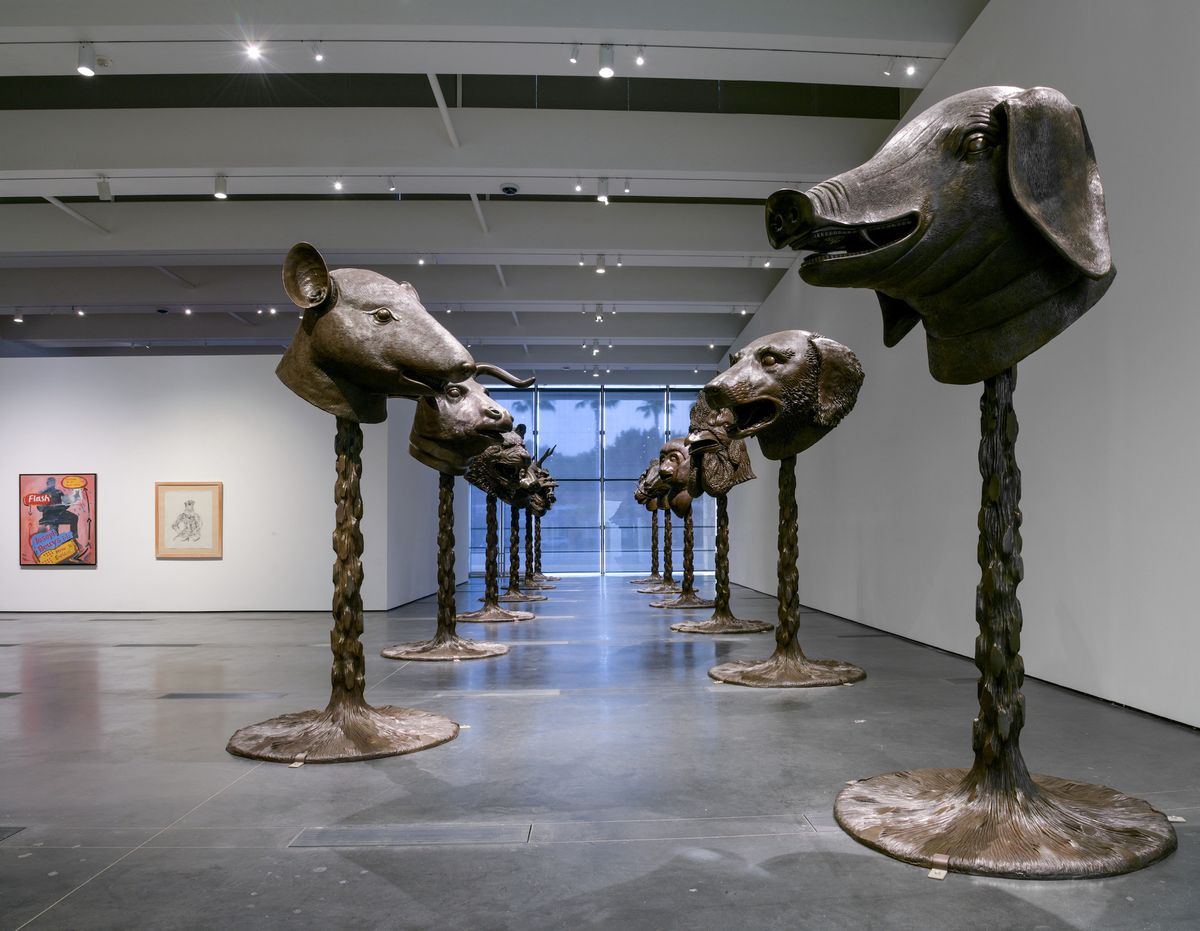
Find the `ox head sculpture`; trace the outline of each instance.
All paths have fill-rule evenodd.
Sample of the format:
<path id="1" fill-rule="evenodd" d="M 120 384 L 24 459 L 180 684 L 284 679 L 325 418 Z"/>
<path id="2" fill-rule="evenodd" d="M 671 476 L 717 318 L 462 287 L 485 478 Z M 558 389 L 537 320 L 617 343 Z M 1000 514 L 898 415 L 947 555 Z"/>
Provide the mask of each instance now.
<path id="1" fill-rule="evenodd" d="M 952 96 L 918 116 L 894 136 L 866 164 L 818 184 L 807 192 L 779 190 L 767 201 L 767 227 L 772 246 L 811 251 L 799 269 L 805 282 L 821 286 L 870 288 L 877 292 L 883 315 L 885 345 L 893 346 L 920 321 L 925 326 L 930 372 L 940 382 L 963 384 L 981 381 L 1008 368 L 1058 335 L 1104 295 L 1114 276 L 1104 198 L 1092 145 L 1081 113 L 1061 92 L 1049 88 L 983 87 Z"/>
<path id="2" fill-rule="evenodd" d="M 806 330 L 788 330 L 761 337 L 730 356 L 731 367 L 704 386 L 705 401 L 711 409 L 729 412 L 722 415 L 727 433 L 733 440 L 757 436 L 764 456 L 776 460 L 795 455 L 814 444 L 837 425 L 854 406 L 864 376 L 857 358 L 846 346 Z"/>
<path id="3" fill-rule="evenodd" d="M 451 383 L 463 384 L 477 374 L 491 374 L 512 385 L 527 387 L 533 380 L 522 380 L 494 366 L 476 363 L 466 349 L 424 309 L 414 288 L 407 282 L 398 283 L 371 270 L 347 268 L 330 271 L 320 253 L 309 243 L 299 243 L 290 249 L 283 266 L 283 283 L 290 300 L 304 311 L 299 327 L 277 369 L 277 375 L 294 393 L 331 414 L 365 424 L 385 421 L 387 397 L 421 398 L 439 394 Z"/>
<path id="4" fill-rule="evenodd" d="M 445 474 L 464 475 L 470 460 L 495 445 L 502 443 L 505 435 L 512 427 L 512 419 L 508 411 L 495 402 L 475 379 L 447 384 L 439 394 L 419 398 L 410 435 L 409 453 L 418 461 Z"/>

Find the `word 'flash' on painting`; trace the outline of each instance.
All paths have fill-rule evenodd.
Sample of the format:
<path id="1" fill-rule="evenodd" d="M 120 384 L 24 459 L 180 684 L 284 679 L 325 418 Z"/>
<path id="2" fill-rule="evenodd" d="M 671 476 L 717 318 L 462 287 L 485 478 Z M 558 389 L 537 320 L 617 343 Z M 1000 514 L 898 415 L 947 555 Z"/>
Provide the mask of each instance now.
<path id="1" fill-rule="evenodd" d="M 21 566 L 95 566 L 97 561 L 96 532 L 96 475 L 92 473 L 58 473 L 54 474 L 23 474 L 19 475 L 20 529 L 19 562 Z"/>

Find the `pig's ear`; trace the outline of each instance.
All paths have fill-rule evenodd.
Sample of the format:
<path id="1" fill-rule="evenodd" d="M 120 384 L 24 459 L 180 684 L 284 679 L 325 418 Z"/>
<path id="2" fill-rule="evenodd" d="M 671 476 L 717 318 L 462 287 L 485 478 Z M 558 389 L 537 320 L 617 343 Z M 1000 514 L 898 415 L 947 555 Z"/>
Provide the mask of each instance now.
<path id="1" fill-rule="evenodd" d="M 283 283 L 287 294 L 296 306 L 306 309 L 320 306 L 330 299 L 335 289 L 335 285 L 323 258 L 316 248 L 304 241 L 295 245 L 290 249 L 283 266 Z"/>
<path id="2" fill-rule="evenodd" d="M 817 396 L 815 400 L 815 418 L 818 425 L 829 428 L 835 427 L 854 406 L 864 376 L 859 360 L 849 348 L 833 340 L 814 334 L 809 341 L 819 360 L 819 373 L 817 379 Z"/>
<path id="3" fill-rule="evenodd" d="M 907 303 L 880 292 L 876 291 L 882 313 L 884 328 L 884 345 L 889 348 L 894 347 L 920 320 L 919 314 Z"/>
<path id="4" fill-rule="evenodd" d="M 1008 133 L 1007 169 L 1011 189 L 1018 205 L 1052 245 L 1068 261 L 1086 276 L 1097 280 L 1109 273 L 1112 263 L 1103 191 L 1090 139 L 1081 114 L 1059 90 L 1037 86 L 1009 98 L 1002 103 L 1007 115 Z"/>

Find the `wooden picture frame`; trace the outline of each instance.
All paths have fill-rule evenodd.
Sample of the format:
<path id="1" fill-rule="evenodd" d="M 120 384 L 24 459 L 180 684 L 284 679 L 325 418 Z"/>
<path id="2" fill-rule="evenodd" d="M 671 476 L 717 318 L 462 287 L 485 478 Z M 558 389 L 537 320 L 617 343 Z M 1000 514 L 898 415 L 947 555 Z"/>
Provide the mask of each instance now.
<path id="1" fill-rule="evenodd" d="M 223 482 L 155 482 L 155 556 L 159 559 L 221 559 L 223 554 Z"/>

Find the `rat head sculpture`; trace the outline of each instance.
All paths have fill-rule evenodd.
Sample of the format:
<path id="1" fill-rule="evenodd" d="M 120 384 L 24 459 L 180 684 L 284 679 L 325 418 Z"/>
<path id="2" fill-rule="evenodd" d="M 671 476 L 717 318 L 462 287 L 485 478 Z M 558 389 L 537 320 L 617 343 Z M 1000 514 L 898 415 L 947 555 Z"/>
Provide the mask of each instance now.
<path id="1" fill-rule="evenodd" d="M 667 441 L 661 449 L 659 459 L 659 475 L 666 504 L 677 517 L 685 517 L 690 511 L 693 498 L 698 492 L 694 484 L 694 473 L 687 440 L 677 438 Z"/>
<path id="2" fill-rule="evenodd" d="M 449 383 L 439 394 L 419 398 L 410 437 L 409 453 L 418 461 L 441 472 L 452 475 L 462 475 L 467 471 L 469 461 L 492 446 L 503 442 L 503 437 L 512 427 L 512 419 L 508 411 L 494 401 L 477 381 L 470 379 L 462 382 Z"/>
<path id="3" fill-rule="evenodd" d="M 755 479 L 745 441 L 733 438 L 729 431 L 736 421 L 730 410 L 714 410 L 708 405 L 703 390 L 690 410 L 689 434 L 687 440 L 696 484 L 701 491 L 714 497 L 727 494 L 736 484 Z"/>
<path id="4" fill-rule="evenodd" d="M 309 243 L 299 243 L 291 248 L 283 265 L 283 283 L 290 300 L 304 311 L 300 325 L 276 370 L 279 378 L 299 396 L 333 415 L 365 424 L 385 421 L 387 397 L 421 398 L 439 394 L 449 383 L 464 383 L 476 374 L 491 374 L 512 385 L 527 387 L 533 380 L 521 380 L 497 367 L 475 362 L 465 348 L 424 309 L 414 288 L 407 282 L 398 283 L 370 270 L 347 268 L 330 271 L 319 252 Z"/>
<path id="5" fill-rule="evenodd" d="M 524 442 L 524 425 L 520 424 L 516 429 L 503 433 L 498 443 L 487 448 L 472 459 L 466 468 L 465 477 L 470 484 L 508 504 L 523 504 L 534 484 L 535 479 L 531 471 L 532 458 Z"/>
<path id="6" fill-rule="evenodd" d="M 790 190 L 777 191 L 767 202 L 767 229 L 772 246 L 812 251 L 799 268 L 804 281 L 819 286 L 873 288 L 883 312 L 885 345 L 893 346 L 920 321 L 925 326 L 930 373 L 941 382 L 965 384 L 984 380 L 1017 363 L 1059 334 L 1103 296 L 1114 277 L 1103 192 L 1092 146 L 1082 115 L 1061 92 L 1049 88 L 983 87 L 947 98 L 905 125 L 868 163 L 816 185 L 806 193 Z"/>
<path id="7" fill-rule="evenodd" d="M 846 346 L 806 330 L 789 330 L 761 337 L 730 356 L 731 366 L 703 388 L 707 406 L 724 413 L 725 429 L 732 440 L 757 436 L 764 456 L 776 460 L 800 453 L 831 431 L 854 406 L 864 376 L 857 358 Z"/>

